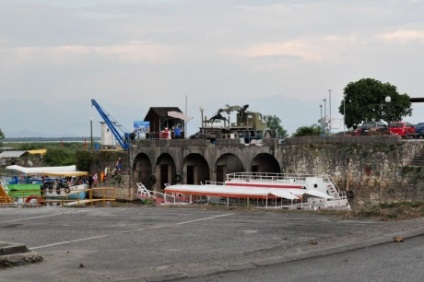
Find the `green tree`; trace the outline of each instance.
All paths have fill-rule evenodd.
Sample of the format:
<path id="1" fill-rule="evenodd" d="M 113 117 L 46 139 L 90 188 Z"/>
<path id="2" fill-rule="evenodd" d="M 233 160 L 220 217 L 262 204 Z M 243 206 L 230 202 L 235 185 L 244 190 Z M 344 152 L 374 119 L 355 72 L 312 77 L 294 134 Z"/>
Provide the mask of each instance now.
<path id="1" fill-rule="evenodd" d="M 365 121 L 380 120 L 384 120 L 388 122 L 401 119 L 406 116 L 410 116 L 412 113 L 410 98 L 407 94 L 399 94 L 396 87 L 388 83 L 383 83 L 377 80 L 370 78 L 365 78 L 355 82 L 349 83 L 344 89 L 344 99 L 339 107 L 339 112 L 343 115 L 345 115 L 345 123 L 348 128 L 353 127 L 360 124 Z M 386 97 L 390 97 L 391 102 L 386 102 Z"/>
<path id="2" fill-rule="evenodd" d="M 288 136 L 286 131 L 281 124 L 281 120 L 278 116 L 272 115 L 265 115 L 264 118 L 266 122 L 268 127 L 270 128 L 272 132 L 275 132 L 278 138 L 284 138 Z"/>
<path id="3" fill-rule="evenodd" d="M 5 137 L 4 134 L 0 128 L 0 145 L 2 145 L 2 141 Z"/>
<path id="4" fill-rule="evenodd" d="M 91 153 L 85 150 L 81 150 L 76 152 L 76 165 L 79 170 L 88 171 L 90 171 L 91 165 L 91 164 L 93 161 L 93 157 Z"/>
<path id="5" fill-rule="evenodd" d="M 316 124 L 309 126 L 303 126 L 298 128 L 295 133 L 293 133 L 292 137 L 310 136 L 320 136 L 321 132 L 321 128 L 320 125 Z"/>
<path id="6" fill-rule="evenodd" d="M 67 150 L 65 150 L 61 148 L 52 148 L 48 150 L 44 157 L 44 161 L 46 165 L 51 166 L 58 166 L 71 165 L 75 164 L 76 159 L 74 153 Z"/>

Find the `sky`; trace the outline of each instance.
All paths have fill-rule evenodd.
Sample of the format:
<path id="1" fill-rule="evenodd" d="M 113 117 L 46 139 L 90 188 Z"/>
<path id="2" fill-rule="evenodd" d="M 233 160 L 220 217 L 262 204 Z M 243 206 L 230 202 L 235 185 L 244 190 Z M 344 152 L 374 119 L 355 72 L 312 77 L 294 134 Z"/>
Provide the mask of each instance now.
<path id="1" fill-rule="evenodd" d="M 424 97 L 423 75 L 424 57 L 422 53 L 424 49 L 424 0 L 359 0 L 355 1 L 315 0 L 137 0 L 0 0 L 0 128 L 7 137 L 27 135 L 58 136 L 90 136 L 90 121 L 92 117 L 94 135 L 99 137 L 101 116 L 91 104 L 91 99 L 95 99 L 110 116 L 131 132 L 135 121 L 143 120 L 150 107 L 178 107 L 193 119 L 187 123 L 187 134 L 194 134 L 201 125 L 201 107 L 208 118 L 226 105 L 249 105 L 249 110 L 280 117 L 284 128 L 291 134 L 299 127 L 316 124 L 325 113 L 336 118 L 343 118 L 337 109 L 342 103 L 344 86 L 366 77 L 395 85 L 400 94 L 407 94 L 411 97 Z M 413 123 L 424 121 L 424 105 L 413 104 L 413 115 L 404 119 Z"/>

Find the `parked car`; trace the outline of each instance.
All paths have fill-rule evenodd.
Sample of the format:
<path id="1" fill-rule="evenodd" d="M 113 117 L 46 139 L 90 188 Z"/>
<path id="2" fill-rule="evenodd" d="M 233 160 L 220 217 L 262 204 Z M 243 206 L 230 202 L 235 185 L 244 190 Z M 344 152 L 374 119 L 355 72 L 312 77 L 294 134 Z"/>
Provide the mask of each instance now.
<path id="1" fill-rule="evenodd" d="M 401 136 L 402 138 L 406 138 L 410 137 L 414 138 L 415 136 L 416 130 L 414 126 L 410 123 L 408 122 L 401 121 L 397 122 L 391 122 L 389 126 L 389 129 L 392 134 L 395 134 Z"/>
<path id="2" fill-rule="evenodd" d="M 416 138 L 424 138 L 424 122 L 422 123 L 418 123 L 415 127 L 416 132 L 415 134 Z"/>
<path id="3" fill-rule="evenodd" d="M 383 131 L 387 131 L 387 126 L 384 122 L 378 121 L 370 121 L 368 122 L 364 122 L 361 126 L 358 131 L 359 135 L 367 135 L 370 133 L 368 132 Z"/>

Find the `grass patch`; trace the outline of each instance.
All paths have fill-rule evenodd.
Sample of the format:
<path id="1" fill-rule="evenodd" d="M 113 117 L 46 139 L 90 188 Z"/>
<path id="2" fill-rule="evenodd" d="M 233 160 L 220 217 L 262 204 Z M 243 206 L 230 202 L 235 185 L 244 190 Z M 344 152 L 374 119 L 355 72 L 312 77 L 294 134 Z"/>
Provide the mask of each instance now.
<path id="1" fill-rule="evenodd" d="M 410 219 L 424 216 L 424 202 L 418 201 L 407 202 L 405 201 L 394 203 L 381 203 L 381 204 L 368 207 L 361 208 L 357 210 L 353 211 L 353 216 L 358 217 L 368 217 L 377 218 L 382 221 L 391 220 L 395 220 Z"/>

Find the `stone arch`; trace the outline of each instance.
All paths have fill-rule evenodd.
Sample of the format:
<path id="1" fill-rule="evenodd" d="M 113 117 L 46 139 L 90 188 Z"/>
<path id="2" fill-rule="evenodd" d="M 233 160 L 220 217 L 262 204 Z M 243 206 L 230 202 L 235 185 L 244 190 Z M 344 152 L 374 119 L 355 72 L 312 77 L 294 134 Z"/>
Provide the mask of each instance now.
<path id="1" fill-rule="evenodd" d="M 210 168 L 205 158 L 201 154 L 193 153 L 188 155 L 184 158 L 183 171 L 183 177 L 182 182 L 186 184 L 197 184 L 204 183 L 210 179 Z"/>
<path id="2" fill-rule="evenodd" d="M 154 183 L 152 183 L 152 177 L 153 173 L 152 168 L 152 164 L 150 158 L 144 153 L 139 153 L 135 158 L 133 164 L 133 179 L 134 183 L 141 182 L 145 185 L 145 187 L 151 190 Z"/>
<path id="3" fill-rule="evenodd" d="M 251 165 L 251 171 L 254 172 L 281 172 L 281 169 L 279 164 L 275 157 L 268 153 L 260 153 L 253 158 Z"/>
<path id="4" fill-rule="evenodd" d="M 158 158 L 155 166 L 156 186 L 158 190 L 163 190 L 165 186 L 165 183 L 174 184 L 175 184 L 176 166 L 174 161 L 171 155 L 167 153 L 163 153 Z"/>
<path id="5" fill-rule="evenodd" d="M 215 180 L 219 182 L 224 182 L 225 180 L 225 176 L 227 173 L 238 172 L 243 172 L 244 168 L 243 164 L 238 156 L 234 154 L 230 153 L 226 153 L 219 157 L 215 164 Z"/>

